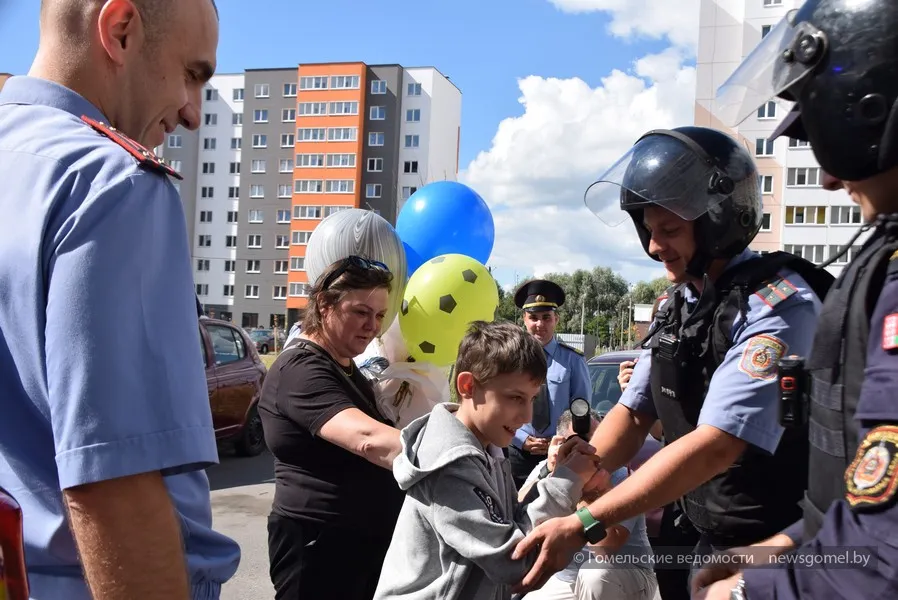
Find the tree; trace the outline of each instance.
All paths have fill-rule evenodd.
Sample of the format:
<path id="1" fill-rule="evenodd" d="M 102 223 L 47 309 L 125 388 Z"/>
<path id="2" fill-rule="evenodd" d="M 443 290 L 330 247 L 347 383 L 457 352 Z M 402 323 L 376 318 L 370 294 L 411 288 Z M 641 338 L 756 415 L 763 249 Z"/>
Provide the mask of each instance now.
<path id="1" fill-rule="evenodd" d="M 496 318 L 506 320 L 513 322 L 519 322 L 519 310 L 514 303 L 513 294 L 507 292 L 497 283 L 499 298 L 499 303 Z"/>
<path id="2" fill-rule="evenodd" d="M 634 304 L 653 304 L 658 297 L 671 285 L 670 281 L 665 277 L 660 277 L 648 282 L 642 281 L 635 284 L 631 292 L 631 296 Z"/>

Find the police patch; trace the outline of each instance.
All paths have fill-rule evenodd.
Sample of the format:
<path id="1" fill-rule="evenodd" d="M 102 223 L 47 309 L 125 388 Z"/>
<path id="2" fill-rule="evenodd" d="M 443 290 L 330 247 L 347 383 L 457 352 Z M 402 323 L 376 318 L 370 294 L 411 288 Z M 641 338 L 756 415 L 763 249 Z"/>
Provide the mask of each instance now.
<path id="1" fill-rule="evenodd" d="M 894 502 L 898 483 L 898 426 L 887 425 L 877 427 L 869 431 L 859 446 L 855 459 L 845 471 L 846 499 L 852 508 L 858 512 L 871 512 L 891 506 Z"/>
<path id="2" fill-rule="evenodd" d="M 491 521 L 500 524 L 508 524 L 492 497 L 482 490 L 476 487 L 473 489 L 475 493 L 485 505 Z"/>
<path id="3" fill-rule="evenodd" d="M 894 313 L 887 316 L 884 321 L 882 335 L 882 346 L 883 350 L 893 350 L 898 349 L 898 313 Z"/>
<path id="4" fill-rule="evenodd" d="M 751 338 L 746 346 L 739 364 L 739 370 L 754 379 L 771 380 L 776 377 L 778 361 L 786 353 L 786 344 L 774 336 L 763 334 Z"/>

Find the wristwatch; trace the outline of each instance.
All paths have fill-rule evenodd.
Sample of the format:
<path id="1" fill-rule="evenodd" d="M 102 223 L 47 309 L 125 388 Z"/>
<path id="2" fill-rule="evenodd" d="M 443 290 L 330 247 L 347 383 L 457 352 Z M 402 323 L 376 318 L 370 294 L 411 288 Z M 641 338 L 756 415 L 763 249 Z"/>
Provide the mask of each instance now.
<path id="1" fill-rule="evenodd" d="M 548 467 L 548 463 L 544 463 L 538 475 L 538 480 L 540 480 L 544 479 L 549 476 L 551 472 Z"/>
<path id="2" fill-rule="evenodd" d="M 730 596 L 730 600 L 747 600 L 745 593 L 745 582 L 744 578 L 741 574 L 734 588 L 731 591 Z"/>
<path id="3" fill-rule="evenodd" d="M 580 507 L 576 512 L 584 528 L 584 532 L 588 543 L 592 544 L 596 544 L 606 537 L 607 533 L 605 527 L 602 522 L 595 519 L 589 511 L 587 507 Z"/>

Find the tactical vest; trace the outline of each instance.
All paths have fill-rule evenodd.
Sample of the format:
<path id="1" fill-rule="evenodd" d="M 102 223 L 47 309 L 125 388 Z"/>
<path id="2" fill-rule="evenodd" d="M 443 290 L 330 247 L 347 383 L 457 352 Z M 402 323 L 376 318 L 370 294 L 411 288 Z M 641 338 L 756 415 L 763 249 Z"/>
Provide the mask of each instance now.
<path id="1" fill-rule="evenodd" d="M 810 444 L 808 489 L 804 504 L 804 524 L 805 540 L 813 537 L 821 526 L 825 512 L 833 501 L 845 497 L 844 475 L 857 450 L 859 443 L 859 429 L 854 417 L 864 377 L 870 322 L 875 305 L 883 285 L 890 257 L 898 248 L 898 215 L 878 219 L 874 232 L 858 255 L 843 271 L 831 289 L 819 320 L 812 353 L 806 364 L 810 383 L 809 431 Z"/>
<path id="2" fill-rule="evenodd" d="M 694 308 L 687 306 L 684 295 L 686 284 L 681 284 L 668 291 L 668 300 L 658 311 L 655 324 L 644 347 L 652 349 L 651 387 L 656 411 L 662 423 L 666 442 L 671 443 L 695 430 L 711 378 L 732 345 L 733 323 L 739 315 L 745 318 L 751 294 L 761 293 L 769 305 L 774 306 L 795 292 L 777 273 L 785 267 L 800 273 L 822 300 L 833 281 L 833 276 L 805 260 L 781 251 L 743 262 L 728 270 L 713 284 L 706 277 L 701 296 Z M 753 543 L 780 531 L 801 517 L 801 502 L 806 487 L 808 446 L 807 428 L 785 430 L 774 456 L 749 444 L 732 466 L 681 498 L 683 511 L 695 527 L 713 546 L 728 547 Z"/>

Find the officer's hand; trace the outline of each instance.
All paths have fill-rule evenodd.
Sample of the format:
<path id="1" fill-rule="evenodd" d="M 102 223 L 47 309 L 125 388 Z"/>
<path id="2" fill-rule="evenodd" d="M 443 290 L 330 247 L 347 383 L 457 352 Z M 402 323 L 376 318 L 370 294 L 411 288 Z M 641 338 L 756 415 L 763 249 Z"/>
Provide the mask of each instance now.
<path id="1" fill-rule="evenodd" d="M 626 390 L 629 381 L 633 373 L 636 361 L 625 361 L 619 364 L 619 372 L 617 379 L 622 391 Z"/>
<path id="2" fill-rule="evenodd" d="M 733 560 L 719 560 L 712 562 L 707 565 L 702 567 L 692 578 L 691 585 L 691 592 L 693 596 L 714 583 L 731 578 L 741 570 L 742 565 L 738 559 L 739 556 L 744 556 L 747 548 L 735 548 L 721 553 L 734 556 Z"/>
<path id="3" fill-rule="evenodd" d="M 595 448 L 590 445 L 577 436 L 573 436 L 562 444 L 558 452 L 557 465 L 567 467 L 576 473 L 580 478 L 584 485 L 590 482 L 596 474 L 598 467 L 599 458 L 595 455 Z"/>
<path id="4" fill-rule="evenodd" d="M 547 451 L 547 467 L 550 472 L 554 471 L 557 463 L 557 455 L 559 449 L 565 440 L 564 436 L 555 435 L 549 443 Z"/>
<path id="5" fill-rule="evenodd" d="M 740 575 L 737 573 L 728 578 L 717 582 L 708 587 L 698 591 L 693 591 L 692 600 L 730 600 L 732 597 L 731 593 L 737 584 Z"/>
<path id="6" fill-rule="evenodd" d="M 535 455 L 546 455 L 548 451 L 549 442 L 547 439 L 528 436 L 522 446 L 523 450 Z"/>
<path id="7" fill-rule="evenodd" d="M 526 593 L 542 587 L 551 576 L 568 565 L 576 552 L 581 549 L 586 542 L 582 525 L 576 513 L 568 516 L 549 519 L 535 528 L 522 540 L 518 543 L 512 554 L 512 560 L 518 560 L 538 548 L 539 553 L 533 566 L 521 582 L 512 589 L 512 593 Z"/>

